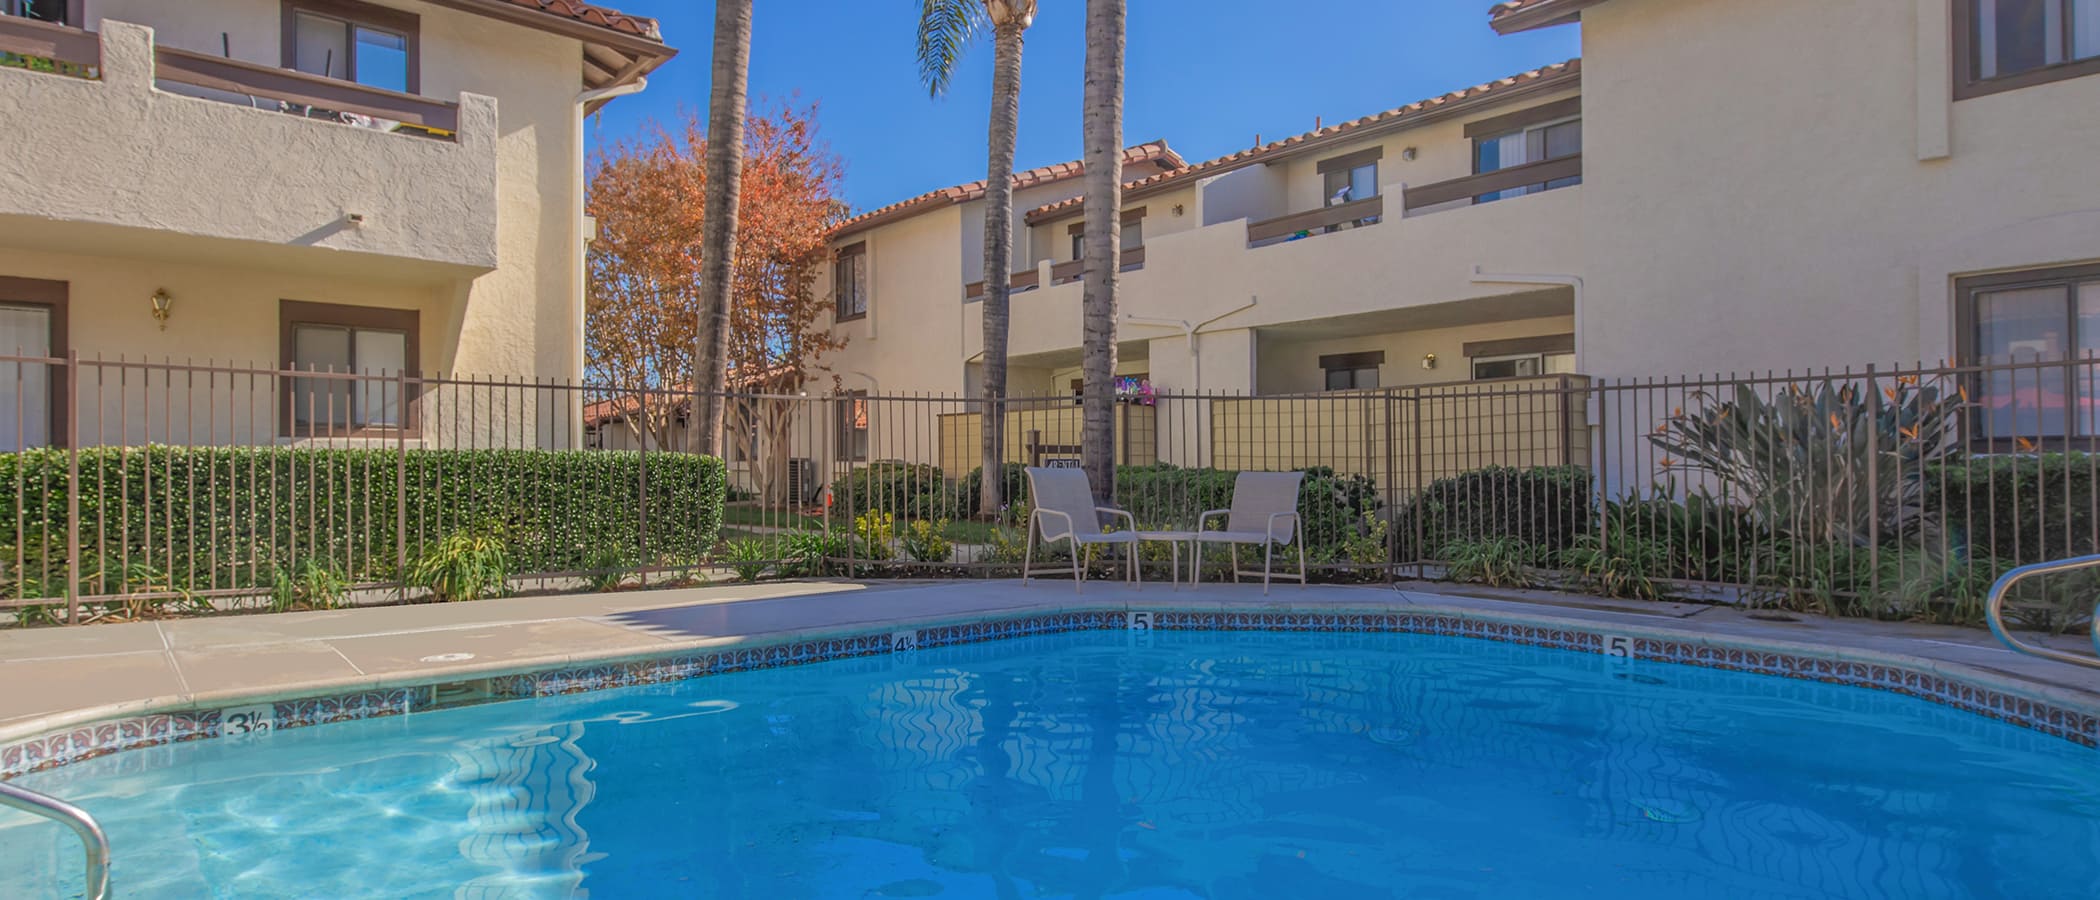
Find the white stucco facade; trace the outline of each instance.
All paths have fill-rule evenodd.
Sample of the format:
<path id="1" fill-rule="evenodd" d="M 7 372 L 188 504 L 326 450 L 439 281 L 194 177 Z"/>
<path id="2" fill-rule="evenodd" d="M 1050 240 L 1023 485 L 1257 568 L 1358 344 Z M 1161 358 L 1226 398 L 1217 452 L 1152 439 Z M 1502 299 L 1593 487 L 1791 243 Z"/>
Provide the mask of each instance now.
<path id="1" fill-rule="evenodd" d="M 266 88 L 206 89 L 172 81 L 155 52 L 184 51 L 280 71 L 290 6 L 279 0 L 99 0 L 85 5 L 86 21 L 64 23 L 100 46 L 93 77 L 0 67 L 0 119 L 25 124 L 0 134 L 0 277 L 64 284 L 67 350 L 86 357 L 193 360 L 274 368 L 281 364 L 280 304 L 285 301 L 416 312 L 420 350 L 410 364 L 423 372 L 533 379 L 575 378 L 582 374 L 582 253 L 589 236 L 582 212 L 583 117 L 600 40 L 658 64 L 673 52 L 654 36 L 622 32 L 532 8 L 394 0 L 325 5 L 353 18 L 366 8 L 413 17 L 414 98 L 456 105 L 457 128 L 428 135 L 288 114 Z M 164 327 L 152 317 L 148 298 L 159 290 L 173 299 Z"/>

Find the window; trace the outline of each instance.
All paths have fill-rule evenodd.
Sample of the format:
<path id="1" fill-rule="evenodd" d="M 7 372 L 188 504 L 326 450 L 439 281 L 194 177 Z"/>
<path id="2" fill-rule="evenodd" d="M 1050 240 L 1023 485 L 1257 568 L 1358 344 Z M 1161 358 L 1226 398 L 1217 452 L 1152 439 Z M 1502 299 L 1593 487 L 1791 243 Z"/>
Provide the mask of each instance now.
<path id="1" fill-rule="evenodd" d="M 66 353 L 66 303 L 68 286 L 65 282 L 0 277 L 0 355 L 16 358 L 0 362 L 0 378 L 13 384 L 0 384 L 0 453 L 58 444 L 65 433 L 64 370 L 47 363 L 27 361 L 23 358 L 53 358 Z"/>
<path id="2" fill-rule="evenodd" d="M 1147 209 L 1140 207 L 1122 212 L 1119 231 L 1119 250 L 1126 253 L 1143 247 L 1143 220 Z M 1084 222 L 1071 224 L 1067 229 L 1070 247 L 1070 261 L 1077 261 L 1083 258 L 1084 250 L 1083 242 Z"/>
<path id="3" fill-rule="evenodd" d="M 862 242 L 836 250 L 833 272 L 833 281 L 835 301 L 835 321 L 843 321 L 864 318 L 868 311 L 868 295 L 866 245 Z"/>
<path id="4" fill-rule="evenodd" d="M 1575 372 L 1574 334 L 1567 333 L 1535 337 L 1466 342 L 1461 350 L 1470 362 L 1471 377 L 1476 380 L 1562 374 Z"/>
<path id="5" fill-rule="evenodd" d="M 1581 122 L 1578 117 L 1561 121 L 1530 126 L 1475 138 L 1475 174 L 1483 174 L 1522 165 L 1569 157 L 1581 153 Z M 1474 200 L 1479 203 L 1580 184 L 1581 177 L 1576 175 L 1479 195 Z"/>
<path id="6" fill-rule="evenodd" d="M 397 92 L 412 93 L 419 91 L 418 16 L 397 10 L 349 0 L 283 0 L 283 66 L 299 71 Z"/>
<path id="7" fill-rule="evenodd" d="M 37 20 L 57 24 L 81 27 L 84 18 L 80 0 L 0 0 L 0 14 Z"/>
<path id="8" fill-rule="evenodd" d="M 1383 351 L 1367 351 L 1354 353 L 1324 355 L 1319 358 L 1319 364 L 1324 372 L 1324 390 L 1332 391 L 1379 388 L 1379 370 L 1385 355 Z"/>
<path id="9" fill-rule="evenodd" d="M 1478 358 L 1472 360 L 1472 379 L 1477 380 L 1537 376 L 1547 374 L 1563 374 L 1575 372 L 1573 353 L 1551 353 L 1547 354 L 1531 354 Z"/>
<path id="10" fill-rule="evenodd" d="M 1957 99 L 2100 72 L 2100 0 L 1957 0 L 1954 42 Z"/>
<path id="11" fill-rule="evenodd" d="M 288 379 L 284 406 L 286 434 L 298 435 L 355 433 L 363 430 L 413 428 L 413 397 L 409 409 L 402 408 L 402 384 L 392 378 L 411 369 L 418 352 L 419 314 L 415 311 L 282 301 L 281 316 L 283 368 L 293 371 L 346 373 L 371 377 L 349 378 L 296 377 Z"/>
<path id="12" fill-rule="evenodd" d="M 869 458 L 869 402 L 866 391 L 849 391 L 844 394 L 839 405 L 837 454 L 844 460 L 861 461 Z"/>
<path id="13" fill-rule="evenodd" d="M 1369 199 L 1378 195 L 1378 161 L 1382 155 L 1382 148 L 1376 147 L 1321 161 L 1316 167 L 1323 180 L 1323 207 Z"/>
<path id="14" fill-rule="evenodd" d="M 1961 279 L 1957 284 L 1957 347 L 1961 364 L 1992 367 L 1972 379 L 1969 389 L 1975 399 L 1973 435 L 2008 441 L 2100 433 L 2089 396 L 2100 396 L 2093 366 L 2029 367 L 2022 364 L 2083 360 L 2100 353 L 2100 265 Z M 2079 410 L 2076 423 L 2068 421 L 2073 409 Z"/>

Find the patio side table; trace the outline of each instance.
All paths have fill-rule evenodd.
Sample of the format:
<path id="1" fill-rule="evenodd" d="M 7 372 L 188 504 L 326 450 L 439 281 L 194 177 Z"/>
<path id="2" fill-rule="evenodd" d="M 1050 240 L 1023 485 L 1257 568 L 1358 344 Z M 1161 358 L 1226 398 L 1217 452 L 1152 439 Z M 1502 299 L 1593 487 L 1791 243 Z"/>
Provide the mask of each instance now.
<path id="1" fill-rule="evenodd" d="M 1179 565 L 1182 549 L 1185 544 L 1191 548 L 1192 566 L 1197 562 L 1193 556 L 1196 531 L 1140 531 L 1135 534 L 1139 542 L 1158 541 L 1170 542 L 1172 549 L 1172 572 L 1170 586 L 1180 587 Z"/>

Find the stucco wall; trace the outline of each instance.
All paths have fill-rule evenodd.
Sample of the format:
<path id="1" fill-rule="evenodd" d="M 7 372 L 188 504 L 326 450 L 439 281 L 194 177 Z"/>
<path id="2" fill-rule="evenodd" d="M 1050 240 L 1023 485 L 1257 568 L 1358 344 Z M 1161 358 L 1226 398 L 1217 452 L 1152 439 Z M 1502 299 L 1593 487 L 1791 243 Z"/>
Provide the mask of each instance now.
<path id="1" fill-rule="evenodd" d="M 90 25 L 112 42 L 101 83 L 0 69 L 0 119 L 74 124 L 0 134 L 0 216 L 39 217 L 128 228 L 156 252 L 127 256 L 124 240 L 53 246 L 55 238 L 10 242 L 0 228 L 0 245 L 115 259 L 151 272 L 170 257 L 215 260 L 232 281 L 258 277 L 237 262 L 246 253 L 267 261 L 266 270 L 308 266 L 314 273 L 372 272 L 385 280 L 414 283 L 414 304 L 436 297 L 432 318 L 449 323 L 440 339 L 425 344 L 426 361 L 459 373 L 575 377 L 581 374 L 581 273 L 579 61 L 583 45 L 574 39 L 429 4 L 387 1 L 420 16 L 421 94 L 462 102 L 462 129 L 456 145 L 152 91 L 143 37 L 127 21 L 152 26 L 162 44 L 217 55 L 223 31 L 235 58 L 268 65 L 280 63 L 281 5 L 275 0 L 99 0 L 89 3 Z M 82 353 L 157 353 L 74 313 L 73 343 Z M 269 345 L 223 350 L 229 357 L 275 358 L 274 311 Z M 368 220 L 360 230 L 331 226 L 346 212 L 363 212 Z M 407 306 L 399 292 L 372 294 L 375 305 Z M 182 246 L 170 236 L 215 243 Z M 129 132 L 109 140 L 113 124 Z"/>
<path id="2" fill-rule="evenodd" d="M 1476 281 L 1475 266 L 1491 272 L 1554 272 L 1580 269 L 1578 221 L 1586 187 L 1575 187 L 1411 218 L 1388 217 L 1379 225 L 1250 249 L 1243 219 L 1154 237 L 1148 233 L 1146 265 L 1120 275 L 1120 307 L 1123 314 L 1200 323 L 1231 312 L 1206 328 L 1204 341 L 1215 331 L 1261 327 L 1512 295 L 1520 287 Z M 1010 353 L 1015 356 L 1064 352 L 1080 347 L 1080 283 L 1067 283 L 1017 295 L 1011 314 Z M 1205 367 L 1202 390 L 1253 391 L 1254 381 L 1229 379 L 1226 369 Z M 981 317 L 973 303 L 965 308 L 962 332 L 966 356 L 981 350 Z M 1179 329 L 1123 323 L 1118 330 L 1128 339 L 1165 339 Z M 1155 365 L 1156 383 L 1184 391 L 1193 386 Z"/>
<path id="3" fill-rule="evenodd" d="M 1952 352 L 1952 278 L 1960 274 L 2100 259 L 2100 180 L 2091 176 L 2092 149 L 2100 143 L 2100 78 L 2086 77 L 1954 102 L 1942 57 L 1949 17 L 1944 0 L 1764 0 L 1614 0 L 1584 11 L 1586 139 L 1584 255 L 1588 262 L 1585 371 L 1603 375 L 1641 375 L 1937 360 Z M 1932 159 L 1943 140 L 1952 154 Z"/>
<path id="4" fill-rule="evenodd" d="M 869 292 L 867 317 L 836 324 L 833 332 L 848 341 L 844 348 L 827 355 L 819 362 L 837 375 L 843 388 L 877 393 L 914 392 L 958 393 L 963 390 L 962 265 L 966 258 L 953 253 L 957 233 L 975 230 L 962 225 L 968 220 L 965 206 L 950 206 L 863 232 L 850 240 L 866 242 Z M 818 281 L 818 289 L 831 297 L 829 268 Z"/>
<path id="5" fill-rule="evenodd" d="M 1257 379 L 1261 394 L 1324 391 L 1326 378 L 1318 363 L 1321 355 L 1383 350 L 1386 359 L 1379 369 L 1379 387 L 1393 387 L 1442 383 L 1469 379 L 1471 369 L 1463 350 L 1466 342 L 1569 334 L 1575 329 L 1572 315 L 1441 328 L 1400 331 L 1349 337 L 1304 340 L 1286 336 L 1263 336 L 1259 342 Z M 1434 369 L 1422 367 L 1423 356 L 1434 353 L 1438 362 Z"/>

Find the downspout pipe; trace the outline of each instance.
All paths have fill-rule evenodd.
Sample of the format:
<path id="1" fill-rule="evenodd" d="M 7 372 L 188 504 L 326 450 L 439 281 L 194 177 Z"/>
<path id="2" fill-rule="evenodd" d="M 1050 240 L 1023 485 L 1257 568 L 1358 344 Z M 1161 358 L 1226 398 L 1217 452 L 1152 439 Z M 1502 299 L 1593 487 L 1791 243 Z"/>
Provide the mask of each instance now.
<path id="1" fill-rule="evenodd" d="M 1202 388 L 1199 346 L 1199 334 L 1202 328 L 1228 317 L 1254 307 L 1258 304 L 1258 297 L 1251 297 L 1248 303 L 1225 312 L 1198 323 L 1192 323 L 1185 319 L 1145 316 L 1125 313 L 1120 318 L 1134 324 L 1147 324 L 1178 328 L 1183 332 L 1189 348 L 1193 383 L 1189 393 L 1200 393 Z"/>
<path id="2" fill-rule="evenodd" d="M 588 268 L 585 258 L 588 243 L 595 238 L 595 229 L 585 230 L 588 163 L 585 146 L 585 121 L 588 109 L 594 104 L 614 98 L 638 93 L 647 88 L 646 77 L 637 77 L 633 81 L 581 92 L 574 100 L 577 112 L 571 150 L 575 163 L 575 177 L 570 216 L 575 240 L 574 246 L 573 304 L 570 323 L 572 338 L 569 376 L 580 381 L 583 377 L 586 357 L 585 344 Z M 582 435 L 581 415 L 568 416 L 571 423 L 568 446 L 580 447 Z"/>

